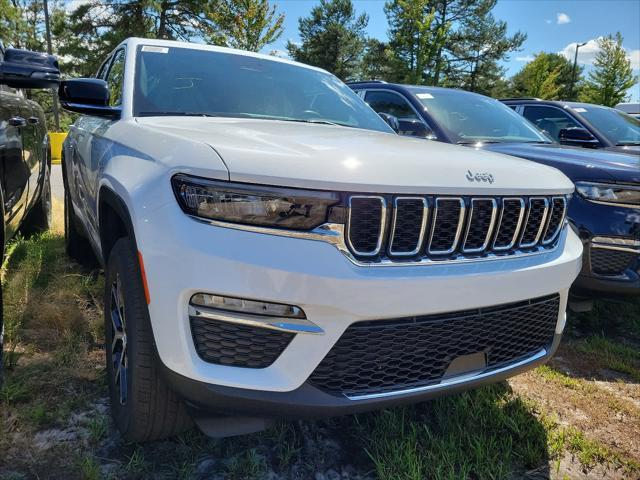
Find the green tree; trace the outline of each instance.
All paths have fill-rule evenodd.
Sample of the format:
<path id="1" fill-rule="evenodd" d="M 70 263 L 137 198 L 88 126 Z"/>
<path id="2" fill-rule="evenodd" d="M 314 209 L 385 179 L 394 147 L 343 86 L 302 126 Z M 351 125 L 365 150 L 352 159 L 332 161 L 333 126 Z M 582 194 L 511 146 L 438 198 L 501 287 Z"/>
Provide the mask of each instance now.
<path id="1" fill-rule="evenodd" d="M 576 88 L 572 89 L 573 67 L 572 63 L 561 54 L 541 52 L 536 54 L 534 60 L 525 65 L 512 79 L 511 96 L 533 96 L 537 98 L 571 100 L 575 98 L 573 91 L 580 88 L 581 78 L 583 67 L 578 66 L 576 73 Z"/>
<path id="2" fill-rule="evenodd" d="M 511 36 L 507 35 L 507 24 L 503 21 L 497 21 L 490 12 L 496 2 L 484 2 L 483 8 L 478 8 L 472 18 L 464 20 L 463 27 L 449 37 L 450 66 L 450 75 L 456 78 L 456 85 L 471 91 L 490 95 L 496 84 L 504 75 L 504 69 L 499 66 L 499 62 L 506 59 L 510 52 L 519 50 L 527 37 L 524 33 L 518 31 Z"/>
<path id="3" fill-rule="evenodd" d="M 430 83 L 426 77 L 426 72 L 434 66 L 438 52 L 444 44 L 448 28 L 447 24 L 434 30 L 432 26 L 435 16 L 435 11 L 430 0 L 391 0 L 386 2 L 384 9 L 389 23 L 389 45 L 393 53 L 394 69 L 393 80 L 416 84 Z"/>
<path id="4" fill-rule="evenodd" d="M 211 18 L 225 39 L 226 45 L 236 48 L 257 52 L 263 47 L 277 40 L 281 35 L 283 31 L 284 14 L 278 14 L 275 5 L 270 5 L 268 0 L 219 0 L 210 14 Z"/>
<path id="5" fill-rule="evenodd" d="M 310 16 L 299 19 L 299 31 L 302 42 L 299 46 L 292 42 L 287 42 L 287 49 L 291 57 L 298 61 L 324 68 L 344 80 L 352 79 L 357 75 L 365 43 L 365 32 L 368 22 L 368 15 L 364 13 L 357 16 L 352 0 L 320 0 L 320 4 L 312 9 Z"/>
<path id="6" fill-rule="evenodd" d="M 615 36 L 611 35 L 598 40 L 599 49 L 594 60 L 594 68 L 590 73 L 580 97 L 583 101 L 612 107 L 627 99 L 627 91 L 638 82 L 638 78 L 633 75 L 630 61 L 622 45 L 623 41 L 622 35 L 618 32 Z"/>
<path id="7" fill-rule="evenodd" d="M 364 80 L 372 79 L 387 80 L 392 79 L 393 75 L 394 54 L 388 43 L 372 38 L 366 40 L 366 44 L 364 54 L 361 61 L 359 79 Z"/>

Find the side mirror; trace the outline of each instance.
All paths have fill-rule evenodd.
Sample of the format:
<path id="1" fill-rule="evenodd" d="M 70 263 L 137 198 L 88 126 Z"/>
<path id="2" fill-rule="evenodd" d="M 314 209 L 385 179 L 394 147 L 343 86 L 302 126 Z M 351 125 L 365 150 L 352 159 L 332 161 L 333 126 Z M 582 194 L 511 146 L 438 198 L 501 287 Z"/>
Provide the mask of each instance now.
<path id="1" fill-rule="evenodd" d="M 79 78 L 60 82 L 58 93 L 61 106 L 70 111 L 87 115 L 111 118 L 119 118 L 121 114 L 121 107 L 113 107 L 109 105 L 109 95 L 108 84 L 104 80 L 89 78 Z"/>
<path id="2" fill-rule="evenodd" d="M 411 136 L 423 138 L 432 138 L 433 134 L 432 130 L 423 122 L 417 119 L 415 120 L 400 120 L 399 123 L 400 128 L 399 130 L 399 134 L 407 136 Z"/>
<path id="3" fill-rule="evenodd" d="M 26 50 L 12 49 L 7 49 L 4 54 L 4 61 L 0 63 L 0 84 L 4 84 L 12 88 L 50 88 L 55 87 L 59 84 L 60 78 L 60 71 L 56 57 L 51 55 Z"/>
<path id="4" fill-rule="evenodd" d="M 378 115 L 395 131 L 393 132 L 399 133 L 400 127 L 398 119 L 394 116 L 390 114 L 382 112 L 378 112 Z"/>
<path id="5" fill-rule="evenodd" d="M 560 130 L 559 135 L 559 139 L 560 143 L 578 144 L 587 146 L 591 146 L 597 144 L 598 140 L 587 130 L 583 128 L 575 127 L 570 128 L 564 128 Z"/>

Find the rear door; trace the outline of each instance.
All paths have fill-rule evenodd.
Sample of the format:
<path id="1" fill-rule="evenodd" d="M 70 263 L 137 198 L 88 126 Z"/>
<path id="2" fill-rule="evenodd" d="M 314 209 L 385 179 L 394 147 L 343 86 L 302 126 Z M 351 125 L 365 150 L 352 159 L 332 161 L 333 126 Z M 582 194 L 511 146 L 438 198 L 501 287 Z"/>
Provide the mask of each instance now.
<path id="1" fill-rule="evenodd" d="M 23 107 L 25 100 L 14 91 L 5 86 L 0 86 L 0 183 L 2 188 L 4 208 L 6 235 L 5 240 L 9 239 L 18 227 L 25 210 L 28 192 L 28 186 L 30 171 L 24 160 L 23 151 L 23 135 L 28 121 L 22 116 L 24 112 Z"/>

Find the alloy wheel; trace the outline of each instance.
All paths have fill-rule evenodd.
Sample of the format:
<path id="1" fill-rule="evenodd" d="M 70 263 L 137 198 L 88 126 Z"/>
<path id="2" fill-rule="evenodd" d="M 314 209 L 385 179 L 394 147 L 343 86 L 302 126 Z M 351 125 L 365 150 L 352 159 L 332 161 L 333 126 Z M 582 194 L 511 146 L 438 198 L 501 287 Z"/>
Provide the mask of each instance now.
<path id="1" fill-rule="evenodd" d="M 112 380 L 116 389 L 119 393 L 119 400 L 121 405 L 125 404 L 127 400 L 128 390 L 128 363 L 127 340 L 125 312 L 120 279 L 118 274 L 111 287 L 110 313 L 111 321 L 111 359 L 113 370 Z"/>

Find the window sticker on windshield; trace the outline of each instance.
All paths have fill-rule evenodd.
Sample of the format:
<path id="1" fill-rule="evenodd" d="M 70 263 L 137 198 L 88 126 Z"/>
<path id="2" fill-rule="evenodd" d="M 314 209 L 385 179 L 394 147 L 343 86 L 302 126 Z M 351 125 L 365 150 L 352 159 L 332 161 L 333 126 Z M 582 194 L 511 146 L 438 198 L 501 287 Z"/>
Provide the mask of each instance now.
<path id="1" fill-rule="evenodd" d="M 587 111 L 585 108 L 573 108 L 572 110 L 578 113 L 583 113 Z"/>
<path id="2" fill-rule="evenodd" d="M 169 52 L 169 48 L 166 47 L 162 47 L 146 45 L 142 47 L 142 52 L 146 52 L 161 53 L 165 54 Z"/>
<path id="3" fill-rule="evenodd" d="M 417 93 L 416 96 L 420 99 L 433 99 L 434 97 L 429 93 Z"/>

